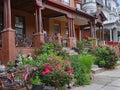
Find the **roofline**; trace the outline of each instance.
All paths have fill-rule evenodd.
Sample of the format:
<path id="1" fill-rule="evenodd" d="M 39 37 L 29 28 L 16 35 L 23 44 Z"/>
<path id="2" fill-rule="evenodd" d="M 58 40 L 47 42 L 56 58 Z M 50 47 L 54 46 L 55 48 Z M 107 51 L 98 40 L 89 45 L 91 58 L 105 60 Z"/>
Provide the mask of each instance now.
<path id="1" fill-rule="evenodd" d="M 89 14 L 81 10 L 76 9 L 76 13 L 83 16 L 87 18 L 94 19 L 95 19 L 95 16 Z"/>
<path id="2" fill-rule="evenodd" d="M 47 4 L 51 5 L 64 10 L 71 12 L 75 12 L 76 10 L 76 8 L 65 5 L 61 3 L 56 2 L 52 0 L 45 0 Z"/>
<path id="3" fill-rule="evenodd" d="M 95 17 L 81 10 L 79 10 L 75 7 L 71 7 L 63 4 L 61 3 L 56 2 L 52 0 L 43 0 L 47 2 L 46 3 L 53 6 L 67 11 L 75 13 L 87 18 L 94 19 L 95 19 Z"/>

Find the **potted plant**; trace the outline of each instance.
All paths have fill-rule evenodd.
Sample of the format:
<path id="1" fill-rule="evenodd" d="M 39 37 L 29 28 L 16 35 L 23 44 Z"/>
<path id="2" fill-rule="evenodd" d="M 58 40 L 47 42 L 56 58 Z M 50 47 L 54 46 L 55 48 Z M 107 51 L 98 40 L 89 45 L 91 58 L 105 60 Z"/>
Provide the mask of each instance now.
<path id="1" fill-rule="evenodd" d="M 44 86 L 43 88 L 43 82 L 42 84 L 41 80 L 37 74 L 35 77 L 31 79 L 32 89 L 33 90 L 43 90 Z"/>

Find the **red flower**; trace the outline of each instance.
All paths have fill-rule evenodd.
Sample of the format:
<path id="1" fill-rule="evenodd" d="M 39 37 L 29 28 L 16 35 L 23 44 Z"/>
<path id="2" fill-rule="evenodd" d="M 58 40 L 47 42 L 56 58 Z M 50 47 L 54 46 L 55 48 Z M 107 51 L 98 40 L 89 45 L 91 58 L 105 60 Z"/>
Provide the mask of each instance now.
<path id="1" fill-rule="evenodd" d="M 49 67 L 51 65 L 48 63 L 47 62 L 46 67 Z"/>
<path id="2" fill-rule="evenodd" d="M 50 69 L 48 68 L 45 69 L 46 74 L 49 74 L 50 73 Z"/>
<path id="3" fill-rule="evenodd" d="M 55 68 L 51 68 L 52 71 L 56 69 Z"/>
<path id="4" fill-rule="evenodd" d="M 57 65 L 59 69 L 62 69 L 62 66 L 61 65 Z"/>
<path id="5" fill-rule="evenodd" d="M 45 75 L 47 73 L 44 71 L 43 70 L 42 75 Z"/>
<path id="6" fill-rule="evenodd" d="M 68 67 L 66 70 L 67 72 L 71 72 L 73 69 Z"/>

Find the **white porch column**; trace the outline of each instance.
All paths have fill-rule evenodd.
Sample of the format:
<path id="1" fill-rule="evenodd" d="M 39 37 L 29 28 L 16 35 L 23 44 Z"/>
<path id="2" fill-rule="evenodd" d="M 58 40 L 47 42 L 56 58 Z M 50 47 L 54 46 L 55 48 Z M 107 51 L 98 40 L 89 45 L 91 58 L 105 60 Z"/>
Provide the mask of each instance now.
<path id="1" fill-rule="evenodd" d="M 114 42 L 118 42 L 118 32 L 115 28 L 115 30 L 113 30 L 113 40 Z"/>
<path id="2" fill-rule="evenodd" d="M 110 30 L 110 41 L 113 41 L 112 36 L 112 30 L 110 28 L 109 32 Z"/>

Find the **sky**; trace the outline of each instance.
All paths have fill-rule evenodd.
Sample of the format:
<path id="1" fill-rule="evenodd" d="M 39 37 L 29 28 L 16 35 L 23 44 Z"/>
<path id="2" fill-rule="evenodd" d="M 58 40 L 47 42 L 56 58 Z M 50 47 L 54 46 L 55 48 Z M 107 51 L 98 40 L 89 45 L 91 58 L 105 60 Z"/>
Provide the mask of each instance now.
<path id="1" fill-rule="evenodd" d="M 120 0 L 117 0 L 119 4 L 119 8 L 120 6 Z"/>

